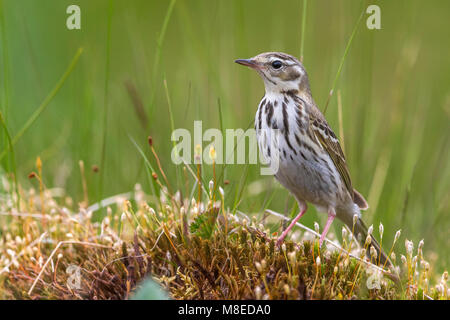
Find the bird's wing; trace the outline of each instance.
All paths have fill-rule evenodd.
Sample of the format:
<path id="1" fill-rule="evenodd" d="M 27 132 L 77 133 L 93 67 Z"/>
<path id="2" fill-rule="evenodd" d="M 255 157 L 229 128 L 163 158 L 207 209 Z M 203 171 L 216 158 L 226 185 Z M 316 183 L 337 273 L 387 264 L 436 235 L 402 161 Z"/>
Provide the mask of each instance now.
<path id="1" fill-rule="evenodd" d="M 332 160 L 353 200 L 354 198 L 354 193 L 351 181 L 350 176 L 344 155 L 339 142 L 336 136 L 324 118 L 320 115 L 312 113 L 310 115 L 309 128 L 320 143 L 323 148 L 328 154 Z"/>

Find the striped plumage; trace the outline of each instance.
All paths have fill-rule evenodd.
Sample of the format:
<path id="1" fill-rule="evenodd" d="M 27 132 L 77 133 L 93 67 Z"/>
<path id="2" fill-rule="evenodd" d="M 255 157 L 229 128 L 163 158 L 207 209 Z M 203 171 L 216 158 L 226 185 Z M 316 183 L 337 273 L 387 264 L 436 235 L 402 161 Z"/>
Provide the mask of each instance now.
<path id="1" fill-rule="evenodd" d="M 275 170 L 274 176 L 283 186 L 289 190 L 296 199 L 301 211 L 279 238 L 278 245 L 282 242 L 289 231 L 306 211 L 307 202 L 313 204 L 319 211 L 328 213 L 328 219 L 320 240 L 322 242 L 333 220 L 336 216 L 352 229 L 354 216 L 359 217 L 354 227 L 356 235 L 360 233 L 363 241 L 367 238 L 367 229 L 361 219 L 361 211 L 368 208 L 367 201 L 353 188 L 344 154 L 337 138 L 313 100 L 311 93 L 307 74 L 302 64 L 294 57 L 283 53 L 275 52 L 267 52 L 248 59 L 235 60 L 237 63 L 251 67 L 259 73 L 265 83 L 265 95 L 260 102 L 255 119 L 255 125 L 260 151 L 264 158 Z M 388 259 L 373 237 L 371 242 L 381 257 L 382 264 Z"/>

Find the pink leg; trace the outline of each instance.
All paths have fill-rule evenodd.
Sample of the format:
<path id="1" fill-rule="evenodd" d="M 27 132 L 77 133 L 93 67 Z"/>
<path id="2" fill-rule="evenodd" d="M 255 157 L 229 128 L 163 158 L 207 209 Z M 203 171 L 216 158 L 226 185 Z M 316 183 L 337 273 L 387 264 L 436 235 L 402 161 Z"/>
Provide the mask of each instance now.
<path id="1" fill-rule="evenodd" d="M 302 203 L 301 206 L 302 207 L 300 212 L 293 220 L 283 233 L 281 235 L 277 241 L 277 246 L 280 246 L 283 242 L 285 238 L 289 232 L 294 226 L 297 222 L 305 213 L 307 209 L 307 207 L 306 203 Z"/>
<path id="2" fill-rule="evenodd" d="M 320 238 L 320 246 L 322 245 L 323 241 L 325 238 L 334 219 L 336 215 L 335 211 L 333 208 L 329 208 L 328 211 L 328 218 L 323 232 Z"/>

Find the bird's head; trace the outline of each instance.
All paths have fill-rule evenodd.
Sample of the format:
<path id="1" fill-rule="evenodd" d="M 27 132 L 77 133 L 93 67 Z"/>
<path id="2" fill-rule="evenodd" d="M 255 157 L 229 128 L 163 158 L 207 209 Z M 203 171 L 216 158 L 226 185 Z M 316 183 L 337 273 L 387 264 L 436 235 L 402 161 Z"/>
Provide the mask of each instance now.
<path id="1" fill-rule="evenodd" d="M 275 52 L 266 52 L 249 59 L 241 59 L 235 60 L 236 63 L 250 67 L 254 69 L 259 73 L 263 80 L 265 85 L 265 89 L 267 93 L 297 92 L 310 95 L 309 83 L 307 74 L 301 62 L 300 62 L 294 57 L 285 53 Z"/>

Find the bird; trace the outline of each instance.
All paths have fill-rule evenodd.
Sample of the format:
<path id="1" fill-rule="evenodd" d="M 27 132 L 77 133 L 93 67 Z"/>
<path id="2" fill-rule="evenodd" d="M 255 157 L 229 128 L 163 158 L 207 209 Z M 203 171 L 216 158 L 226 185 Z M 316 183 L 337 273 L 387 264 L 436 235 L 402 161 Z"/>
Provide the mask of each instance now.
<path id="1" fill-rule="evenodd" d="M 255 118 L 255 127 L 258 145 L 262 157 L 274 170 L 274 175 L 281 185 L 290 191 L 297 201 L 300 211 L 277 240 L 277 245 L 280 246 L 291 229 L 306 212 L 309 203 L 315 206 L 317 211 L 327 213 L 328 217 L 320 239 L 321 246 L 332 223 L 336 217 L 347 225 L 363 243 L 369 242 L 375 249 L 382 265 L 392 265 L 389 259 L 362 220 L 361 211 L 368 209 L 369 205 L 365 199 L 353 186 L 344 154 L 338 139 L 313 99 L 307 73 L 302 63 L 292 55 L 280 52 L 265 52 L 248 59 L 238 59 L 234 62 L 255 69 L 264 81 L 265 94 L 259 103 Z"/>

